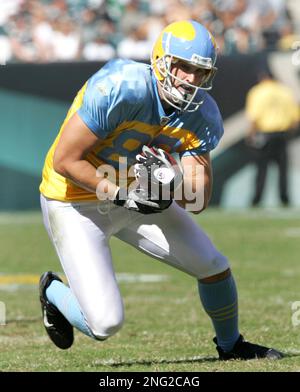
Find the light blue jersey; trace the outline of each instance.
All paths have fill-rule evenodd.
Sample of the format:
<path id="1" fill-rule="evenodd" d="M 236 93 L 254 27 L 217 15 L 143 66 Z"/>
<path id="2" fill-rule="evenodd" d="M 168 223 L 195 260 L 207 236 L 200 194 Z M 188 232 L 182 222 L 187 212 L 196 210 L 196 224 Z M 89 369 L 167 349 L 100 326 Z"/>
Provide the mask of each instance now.
<path id="1" fill-rule="evenodd" d="M 202 154 L 210 151 L 216 147 L 223 134 L 222 119 L 217 105 L 211 96 L 206 91 L 199 91 L 203 96 L 203 103 L 196 112 L 183 112 L 175 111 L 170 115 L 166 115 L 159 98 L 156 81 L 149 65 L 135 62 L 130 60 L 119 60 L 110 61 L 89 79 L 83 97 L 81 106 L 77 112 L 85 123 L 102 141 L 101 146 L 97 149 L 96 156 L 104 162 L 118 168 L 120 155 L 126 157 L 128 164 L 133 164 L 136 155 L 142 150 L 143 145 L 155 146 L 163 149 L 171 153 L 177 152 L 182 156 L 189 154 Z"/>

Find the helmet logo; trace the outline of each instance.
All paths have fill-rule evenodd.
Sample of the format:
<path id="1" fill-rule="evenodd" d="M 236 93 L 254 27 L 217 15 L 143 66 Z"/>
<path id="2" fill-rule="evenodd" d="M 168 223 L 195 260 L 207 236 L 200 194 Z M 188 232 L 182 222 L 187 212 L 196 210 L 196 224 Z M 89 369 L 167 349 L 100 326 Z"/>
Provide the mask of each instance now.
<path id="1" fill-rule="evenodd" d="M 201 56 L 194 53 L 191 57 L 191 62 L 196 65 L 203 66 L 208 68 L 212 68 L 212 59 L 210 58 L 206 58 Z"/>

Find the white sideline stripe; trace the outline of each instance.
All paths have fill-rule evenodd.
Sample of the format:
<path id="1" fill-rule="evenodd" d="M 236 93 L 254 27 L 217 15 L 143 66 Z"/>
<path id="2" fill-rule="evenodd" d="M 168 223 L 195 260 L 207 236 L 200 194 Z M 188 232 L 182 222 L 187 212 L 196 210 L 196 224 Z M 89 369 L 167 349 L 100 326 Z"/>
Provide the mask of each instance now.
<path id="1" fill-rule="evenodd" d="M 298 269 L 284 269 L 282 270 L 281 270 L 280 274 L 285 277 L 288 278 L 292 278 L 298 276 L 299 272 Z"/>
<path id="2" fill-rule="evenodd" d="M 5 292 L 12 293 L 16 292 L 20 290 L 27 290 L 36 289 L 37 286 L 35 285 L 30 285 L 26 283 L 22 284 L 0 284 L 0 291 Z"/>
<path id="3" fill-rule="evenodd" d="M 220 209 L 216 208 L 208 208 L 208 210 L 204 212 L 206 218 L 212 217 L 213 218 L 218 217 L 219 219 L 231 217 L 232 219 L 239 218 L 245 218 L 254 220 L 257 219 L 261 220 L 262 218 L 270 220 L 275 219 L 280 219 L 295 220 L 299 221 L 300 211 L 298 207 L 285 208 L 277 207 L 253 208 L 248 209 L 242 208 L 231 208 L 224 208 Z"/>
<path id="4" fill-rule="evenodd" d="M 42 223 L 42 216 L 40 212 L 34 212 L 22 213 L 18 212 L 12 213 L 7 213 L 4 212 L 0 213 L 0 225 L 7 225 L 28 224 L 37 224 Z"/>
<path id="5" fill-rule="evenodd" d="M 139 283 L 137 282 L 146 283 L 152 283 L 168 281 L 169 279 L 170 278 L 166 275 L 150 274 L 140 274 L 124 273 L 121 273 L 117 274 L 117 279 L 119 282 L 132 283 Z"/>
<path id="6" fill-rule="evenodd" d="M 269 207 L 256 209 L 234 208 L 222 208 L 222 209 L 210 207 L 205 213 L 206 217 L 211 216 L 225 217 L 229 215 L 233 217 L 242 215 L 247 216 L 254 219 L 263 217 L 270 219 L 279 217 L 285 219 L 299 220 L 300 212 L 300 208 L 298 207 L 283 208 L 277 207 Z M 6 213 L 2 212 L 0 215 L 0 225 L 36 224 L 42 224 L 42 215 L 40 212 L 20 213 Z"/>
<path id="7" fill-rule="evenodd" d="M 46 336 L 34 336 L 34 339 L 28 339 L 27 342 L 25 338 L 24 340 L 24 336 L 0 336 L 0 343 L 3 344 L 19 344 L 31 347 L 32 345 L 33 340 L 35 344 L 38 343 L 47 343 L 50 341 L 49 340 L 48 336 L 44 335 Z M 36 367 L 36 365 L 31 363 L 30 365 L 33 367 Z"/>
<path id="8" fill-rule="evenodd" d="M 229 216 L 233 218 L 246 217 L 249 219 L 255 219 L 259 218 L 270 219 L 286 219 L 295 220 L 299 221 L 300 211 L 299 207 L 282 208 L 278 207 L 272 207 L 255 209 L 235 208 L 222 208 L 222 209 L 210 207 L 205 213 L 206 218 L 213 217 L 217 216 L 219 219 L 223 217 L 225 218 Z M 30 225 L 37 224 L 42 224 L 42 214 L 39 212 L 33 212 L 29 213 L 0 213 L 0 226 L 11 225 L 26 224 Z"/>
<path id="9" fill-rule="evenodd" d="M 40 275 L 24 275 L 12 275 L 0 274 L 0 291 L 13 292 L 17 291 L 21 289 L 29 289 L 38 285 Z M 116 274 L 118 282 L 123 283 L 156 283 L 168 281 L 169 279 L 168 275 L 150 274 L 140 274 L 124 273 Z"/>
<path id="10" fill-rule="evenodd" d="M 288 237 L 296 238 L 300 237 L 300 227 L 293 227 L 289 228 L 284 231 L 284 235 Z"/>

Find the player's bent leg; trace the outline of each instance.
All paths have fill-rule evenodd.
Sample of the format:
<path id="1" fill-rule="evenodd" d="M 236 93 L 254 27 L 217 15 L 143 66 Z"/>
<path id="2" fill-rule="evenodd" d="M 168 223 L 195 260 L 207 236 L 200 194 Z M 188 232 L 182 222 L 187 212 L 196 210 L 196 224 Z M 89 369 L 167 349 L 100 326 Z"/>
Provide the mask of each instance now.
<path id="1" fill-rule="evenodd" d="M 218 251 L 207 236 L 186 212 L 174 203 L 170 208 L 157 216 L 147 216 L 137 220 L 117 234 L 118 238 L 134 246 L 138 249 L 187 273 L 197 278 L 200 298 L 204 308 L 210 317 L 217 335 L 215 339 L 220 359 L 231 357 L 243 359 L 253 359 L 253 349 L 257 357 L 274 357 L 280 354 L 274 354 L 275 350 L 270 354 L 265 353 L 256 345 L 241 343 L 242 339 L 238 329 L 238 302 L 236 286 L 230 270 L 227 258 Z"/>
<path id="2" fill-rule="evenodd" d="M 90 203 L 84 203 L 77 208 L 70 204 L 47 200 L 42 198 L 42 208 L 45 225 L 55 247 L 62 265 L 70 287 L 55 281 L 47 288 L 47 296 L 49 300 L 63 315 L 71 324 L 90 337 L 101 340 L 107 339 L 119 330 L 122 326 L 124 317 L 123 304 L 112 265 L 111 254 L 108 244 L 109 235 L 105 230 L 109 229 L 110 222 L 109 218 L 99 214 Z"/>
<path id="3" fill-rule="evenodd" d="M 174 202 L 172 206 L 168 209 L 159 214 L 153 214 L 140 217 L 135 212 L 136 218 L 127 227 L 119 231 L 115 236 L 121 240 L 130 244 L 139 250 L 195 277 L 198 279 L 203 279 L 223 272 L 230 267 L 227 258 L 218 251 L 205 233 L 185 211 Z"/>
<path id="4" fill-rule="evenodd" d="M 229 350 L 233 347 L 239 336 L 238 325 L 237 295 L 234 282 L 231 275 L 227 258 L 218 251 L 204 232 L 184 210 L 174 204 L 167 212 L 154 217 L 149 217 L 135 222 L 127 228 L 118 233 L 119 238 L 132 244 L 139 249 L 197 278 L 199 282 L 199 292 L 202 303 L 206 311 L 212 320 L 220 346 L 225 350 Z"/>
<path id="5" fill-rule="evenodd" d="M 94 313 L 92 318 L 88 321 L 83 314 L 76 298 L 69 287 L 67 287 L 55 273 L 49 271 L 42 275 L 40 281 L 40 298 L 42 307 L 44 326 L 52 342 L 58 347 L 63 349 L 68 348 L 72 345 L 74 339 L 73 334 L 73 326 L 89 337 L 99 340 L 104 340 L 116 333 L 122 327 L 123 319 L 114 316 L 113 312 L 104 320 L 98 318 L 98 312 Z"/>
<path id="6" fill-rule="evenodd" d="M 88 336 L 94 337 L 89 327 L 83 314 L 76 298 L 71 289 L 62 282 L 57 280 L 52 280 L 47 289 L 46 290 L 46 297 L 50 304 L 54 306 L 69 322 L 73 326 Z M 49 274 L 54 275 L 50 272 L 44 274 Z"/>
<path id="7" fill-rule="evenodd" d="M 264 358 L 271 359 L 281 359 L 284 355 L 277 350 L 268 347 L 255 344 L 245 341 L 243 336 L 238 331 L 238 304 L 236 287 L 230 269 L 228 269 L 221 273 L 204 279 L 199 280 L 198 285 L 200 297 L 205 310 L 210 317 L 217 335 L 213 340 L 216 345 L 220 360 L 240 359 L 244 360 Z"/>
<path id="8" fill-rule="evenodd" d="M 214 283 L 224 279 L 230 276 L 231 275 L 231 271 L 230 268 L 227 268 L 226 270 L 222 272 L 215 275 L 210 276 L 206 278 L 200 279 L 199 281 L 203 283 Z"/>
<path id="9" fill-rule="evenodd" d="M 54 344 L 58 347 L 62 349 L 66 349 L 72 346 L 74 340 L 73 327 L 54 304 L 49 301 L 46 295 L 46 291 L 50 285 L 53 281 L 62 282 L 60 278 L 55 274 L 50 271 L 43 274 L 40 279 L 39 286 L 40 301 L 41 303 L 43 320 L 44 326 L 48 335 Z"/>
<path id="10" fill-rule="evenodd" d="M 92 332 L 94 337 L 99 340 L 105 340 L 110 337 L 117 333 L 122 327 L 124 322 L 124 317 L 120 318 L 118 313 L 114 313 L 116 314 L 111 314 L 103 320 L 102 318 L 97 318 L 97 314 L 89 321 L 88 320 L 88 324 Z"/>
<path id="11" fill-rule="evenodd" d="M 88 319 L 84 316 L 82 311 L 76 298 L 69 287 L 57 281 L 53 281 L 46 291 L 46 294 L 51 304 L 57 308 L 71 324 L 86 335 L 98 340 L 104 340 L 113 335 L 120 329 L 123 323 L 123 318 L 119 318 L 119 312 L 114 312 L 112 308 L 110 313 L 103 321 L 103 317 L 99 317 L 99 312 L 95 311 Z"/>
<path id="12" fill-rule="evenodd" d="M 243 337 L 238 330 L 238 309 L 237 292 L 234 280 L 229 269 L 222 273 L 203 279 L 199 280 L 198 284 L 200 297 L 205 310 L 210 317 L 217 335 L 213 340 L 216 345 L 220 360 L 240 359 L 244 360 L 264 358 L 271 359 L 281 359 L 284 355 L 276 350 L 271 348 L 255 344 L 245 341 Z"/>

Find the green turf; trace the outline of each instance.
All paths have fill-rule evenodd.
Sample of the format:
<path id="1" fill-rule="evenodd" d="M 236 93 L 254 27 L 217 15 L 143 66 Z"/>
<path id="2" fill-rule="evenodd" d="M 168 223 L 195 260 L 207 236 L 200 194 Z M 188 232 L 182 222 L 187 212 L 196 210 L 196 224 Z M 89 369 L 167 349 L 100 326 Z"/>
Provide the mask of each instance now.
<path id="1" fill-rule="evenodd" d="M 291 321 L 291 302 L 300 301 L 300 227 L 299 210 L 254 210 L 246 212 L 236 212 L 211 209 L 196 218 L 222 252 L 228 256 L 239 288 L 240 315 L 240 330 L 250 341 L 273 346 L 289 354 L 282 361 L 232 361 L 225 363 L 216 360 L 216 353 L 212 339 L 214 335 L 210 323 L 199 302 L 196 283 L 192 278 L 170 267 L 151 259 L 115 239 L 111 241 L 116 273 L 158 274 L 166 277 L 164 282 L 140 283 L 119 282 L 125 305 L 126 321 L 122 330 L 115 336 L 104 342 L 96 342 L 76 332 L 74 345 L 70 350 L 62 351 L 54 347 L 47 338 L 41 322 L 37 288 L 33 285 L 9 286 L 0 286 L 0 300 L 6 304 L 8 324 L 0 327 L 0 342 L 1 348 L 0 371 L 115 371 L 119 372 L 142 371 L 300 371 L 300 326 L 294 327 Z M 62 271 L 42 225 L 40 214 L 1 214 L 0 219 L 0 274 L 38 274 L 49 269 Z"/>

